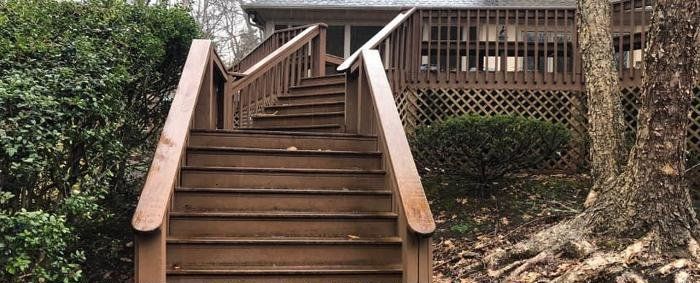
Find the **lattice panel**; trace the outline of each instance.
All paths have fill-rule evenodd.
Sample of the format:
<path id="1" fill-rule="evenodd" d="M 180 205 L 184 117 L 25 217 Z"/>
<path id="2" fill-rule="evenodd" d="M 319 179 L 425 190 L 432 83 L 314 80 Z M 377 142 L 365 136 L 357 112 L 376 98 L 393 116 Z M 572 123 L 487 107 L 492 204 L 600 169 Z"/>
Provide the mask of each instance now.
<path id="1" fill-rule="evenodd" d="M 587 167 L 588 153 L 588 144 L 585 97 L 582 93 L 569 91 L 509 90 L 455 89 L 417 89 L 409 88 L 402 93 L 395 97 L 400 116 L 408 132 L 413 131 L 416 127 L 442 121 L 447 118 L 467 114 L 476 114 L 485 116 L 502 114 L 509 115 L 520 115 L 565 124 L 572 132 L 572 142 L 559 159 L 551 161 L 544 168 L 571 170 L 576 170 Z M 626 129 L 629 137 L 633 137 L 637 124 L 639 88 L 625 88 L 621 92 Z M 691 153 L 700 155 L 700 87 L 695 89 L 695 94 L 688 133 L 688 148 Z"/>
<path id="2" fill-rule="evenodd" d="M 636 131 L 638 110 L 638 100 L 641 93 L 640 88 L 626 88 L 621 91 L 623 108 L 624 112 L 626 129 L 628 136 L 633 137 Z M 691 109 L 688 133 L 687 140 L 688 138 L 688 150 L 695 154 L 700 154 L 700 86 L 694 90 L 695 96 Z"/>
<path id="3" fill-rule="evenodd" d="M 572 140 L 579 141 L 585 132 L 581 118 L 581 96 L 578 92 L 564 91 L 514 90 L 453 89 L 408 89 L 396 98 L 397 105 L 405 127 L 409 132 L 422 125 L 427 125 L 444 120 L 450 117 L 466 114 L 489 115 L 518 115 L 535 118 L 562 124 L 571 129 L 574 136 Z M 552 161 L 544 167 L 577 170 L 582 155 L 580 144 L 572 143 L 568 150 L 562 154 L 561 158 Z"/>

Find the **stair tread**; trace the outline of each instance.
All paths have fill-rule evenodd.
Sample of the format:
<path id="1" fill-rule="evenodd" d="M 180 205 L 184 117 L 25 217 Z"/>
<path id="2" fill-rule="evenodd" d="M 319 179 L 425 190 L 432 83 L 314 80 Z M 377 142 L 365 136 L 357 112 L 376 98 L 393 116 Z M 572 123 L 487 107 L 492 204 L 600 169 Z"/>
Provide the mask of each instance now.
<path id="1" fill-rule="evenodd" d="M 188 268 L 186 269 L 168 270 L 168 274 L 173 275 L 226 275 L 249 274 L 354 274 L 401 273 L 402 269 L 400 265 L 343 265 L 337 266 L 333 265 L 325 266 L 320 266 L 316 265 L 310 266 L 272 266 L 267 265 L 263 266 L 244 266 L 226 267 L 226 269 L 216 269 L 206 268 L 198 269 Z"/>
<path id="2" fill-rule="evenodd" d="M 337 111 L 335 112 L 316 112 L 308 113 L 286 114 L 256 114 L 252 116 L 255 119 L 269 119 L 290 118 L 303 117 L 326 116 L 332 116 L 343 115 L 346 113 L 343 111 Z"/>
<path id="3" fill-rule="evenodd" d="M 311 84 L 303 84 L 289 87 L 290 90 L 297 89 L 304 89 L 320 87 L 331 86 L 338 86 L 343 85 L 343 86 L 347 83 L 344 81 L 340 81 L 342 82 L 330 82 Z"/>
<path id="4" fill-rule="evenodd" d="M 264 107 L 267 108 L 287 108 L 300 107 L 319 106 L 323 106 L 342 105 L 346 103 L 343 101 L 334 101 L 330 102 L 321 102 L 299 103 L 290 103 L 276 104 Z"/>
<path id="5" fill-rule="evenodd" d="M 190 237 L 184 238 L 172 237 L 168 237 L 167 242 L 169 244 L 246 244 L 250 245 L 261 244 L 320 244 L 318 245 L 326 244 L 328 245 L 339 244 L 401 244 L 401 237 L 364 237 L 360 238 L 342 237 Z"/>
<path id="6" fill-rule="evenodd" d="M 302 80 L 309 80 L 325 78 L 331 78 L 340 77 L 344 77 L 345 75 L 344 73 L 340 73 L 338 74 L 333 74 L 318 76 L 313 76 L 302 78 Z"/>
<path id="7" fill-rule="evenodd" d="M 329 195 L 333 194 L 354 195 L 391 195 L 393 192 L 386 190 L 377 190 L 355 189 L 286 189 L 264 188 L 260 189 L 256 188 L 198 188 L 178 187 L 174 190 L 177 192 L 194 192 L 217 193 L 240 193 L 267 194 L 271 193 L 278 194 L 318 194 Z"/>
<path id="8" fill-rule="evenodd" d="M 345 90 L 328 90 L 324 91 L 320 91 L 317 93 L 312 93 L 292 94 L 282 95 L 277 98 L 298 98 L 303 97 L 324 96 L 340 95 L 339 94 L 345 95 Z"/>
<path id="9" fill-rule="evenodd" d="M 360 213 L 356 212 L 337 213 L 319 212 L 293 212 L 272 211 L 268 212 L 170 212 L 170 217 L 183 218 L 255 218 L 312 218 L 335 219 L 349 219 L 372 218 L 379 218 L 392 219 L 397 217 L 397 214 L 392 212 L 364 212 Z"/>
<path id="10" fill-rule="evenodd" d="M 298 149 L 294 150 L 280 149 L 260 148 L 240 147 L 228 147 L 206 146 L 189 146 L 186 150 L 199 151 L 216 151 L 239 152 L 275 153 L 292 154 L 297 154 L 301 155 L 308 154 L 331 155 L 360 155 L 379 156 L 383 153 L 376 151 L 348 151 L 326 150 L 320 150 Z"/>
<path id="11" fill-rule="evenodd" d="M 181 170 L 204 171 L 232 171 L 255 172 L 270 172 L 293 173 L 337 174 L 374 174 L 381 175 L 385 174 L 385 170 L 356 169 L 329 169 L 307 168 L 271 168 L 249 167 L 228 167 L 206 166 L 183 166 Z"/>
<path id="12" fill-rule="evenodd" d="M 348 133 L 330 133 L 314 132 L 292 131 L 280 131 L 258 130 L 250 128 L 246 129 L 237 129 L 233 130 L 223 129 L 192 129 L 191 132 L 196 133 L 205 133 L 228 134 L 251 134 L 266 135 L 289 136 L 305 136 L 320 137 L 339 138 L 362 139 L 375 139 L 378 137 L 375 135 L 363 135 Z"/>
<path id="13" fill-rule="evenodd" d="M 282 129 L 308 129 L 329 128 L 341 128 L 341 124 L 315 124 L 311 125 L 296 125 L 274 126 L 265 126 L 251 127 L 251 129 L 258 130 Z"/>

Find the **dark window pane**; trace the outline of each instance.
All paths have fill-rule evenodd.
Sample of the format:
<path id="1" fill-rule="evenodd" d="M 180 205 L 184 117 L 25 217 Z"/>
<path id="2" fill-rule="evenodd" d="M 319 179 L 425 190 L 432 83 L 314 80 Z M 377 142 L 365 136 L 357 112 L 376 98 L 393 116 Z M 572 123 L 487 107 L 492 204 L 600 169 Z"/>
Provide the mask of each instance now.
<path id="1" fill-rule="evenodd" d="M 335 56 L 344 57 L 344 26 L 330 26 L 327 28 L 326 43 L 326 49 L 327 53 Z"/>
<path id="2" fill-rule="evenodd" d="M 352 26 L 351 29 L 351 53 L 357 50 L 376 34 L 380 31 L 382 27 L 374 26 Z"/>

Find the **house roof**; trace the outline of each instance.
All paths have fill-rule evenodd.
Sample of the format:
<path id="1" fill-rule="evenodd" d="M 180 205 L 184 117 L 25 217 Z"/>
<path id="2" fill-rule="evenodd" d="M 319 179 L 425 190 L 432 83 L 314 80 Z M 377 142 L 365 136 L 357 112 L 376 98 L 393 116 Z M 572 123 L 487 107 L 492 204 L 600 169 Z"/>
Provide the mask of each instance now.
<path id="1" fill-rule="evenodd" d="M 576 0 L 254 0 L 243 5 L 244 9 L 277 8 L 306 8 L 329 9 L 355 9 L 372 8 L 399 9 L 409 7 L 416 7 L 439 8 L 443 7 L 456 8 L 477 8 L 500 7 L 544 7 L 553 8 L 564 7 L 568 8 L 576 6 Z"/>

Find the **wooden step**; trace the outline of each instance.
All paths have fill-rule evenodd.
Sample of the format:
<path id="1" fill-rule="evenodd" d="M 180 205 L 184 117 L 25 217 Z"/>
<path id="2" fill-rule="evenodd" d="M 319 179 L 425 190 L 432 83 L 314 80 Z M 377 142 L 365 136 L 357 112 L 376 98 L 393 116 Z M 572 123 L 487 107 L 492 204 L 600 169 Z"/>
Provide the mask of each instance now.
<path id="1" fill-rule="evenodd" d="M 392 195 L 390 191 L 366 190 L 336 190 L 330 189 L 322 190 L 265 189 L 217 188 L 176 188 L 173 203 L 173 212 L 194 212 L 198 211 L 217 212 L 254 212 L 277 211 L 314 212 L 390 212 L 392 208 Z"/>
<path id="2" fill-rule="evenodd" d="M 272 212 L 218 213 L 211 212 L 203 213 L 195 213 L 171 212 L 169 222 L 169 234 L 178 237 L 330 237 L 358 237 L 362 238 L 369 237 L 388 237 L 397 235 L 396 227 L 397 215 L 393 213 L 382 212 L 366 213 L 347 213 L 343 212 L 331 213 Z"/>
<path id="3" fill-rule="evenodd" d="M 318 125 L 303 125 L 281 126 L 252 127 L 248 129 L 255 130 L 278 131 L 297 131 L 310 132 L 333 133 L 341 133 L 345 131 L 341 124 L 320 124 Z"/>
<path id="4" fill-rule="evenodd" d="M 265 112 L 269 114 L 276 114 L 280 115 L 289 114 L 320 113 L 335 112 L 341 112 L 345 111 L 345 105 L 344 101 L 339 101 L 335 102 L 304 103 L 277 104 L 265 107 Z"/>
<path id="5" fill-rule="evenodd" d="M 181 171 L 181 187 L 194 187 L 239 188 L 243 187 L 250 188 L 295 188 L 308 189 L 331 188 L 356 188 L 361 189 L 384 188 L 384 171 L 380 170 L 321 169 L 264 168 L 224 167 L 200 167 L 184 166 Z"/>
<path id="6" fill-rule="evenodd" d="M 402 279 L 402 271 L 400 265 L 377 265 L 371 266 L 346 265 L 342 266 L 286 266 L 282 267 L 270 266 L 245 266 L 220 270 L 210 269 L 188 269 L 168 270 L 167 282 L 172 283 L 229 283 L 233 282 L 240 283 L 346 283 L 350 282 L 365 283 L 399 283 Z"/>
<path id="7" fill-rule="evenodd" d="M 295 86 L 289 88 L 290 95 L 302 95 L 315 94 L 338 93 L 345 93 L 346 87 L 344 80 L 343 82 L 327 84 L 310 84 Z"/>
<path id="8" fill-rule="evenodd" d="M 332 75 L 316 77 L 304 78 L 302 79 L 301 84 L 303 86 L 319 85 L 332 84 L 345 83 L 346 81 L 345 74 L 339 74 L 335 75 Z"/>
<path id="9" fill-rule="evenodd" d="M 186 161 L 188 166 L 241 167 L 287 168 L 345 169 L 361 169 L 374 170 L 381 169 L 382 161 L 380 152 L 334 151 L 304 150 L 268 149 L 229 147 L 188 147 Z"/>
<path id="10" fill-rule="evenodd" d="M 284 266 L 315 265 L 321 266 L 326 265 L 336 266 L 341 265 L 393 265 L 401 263 L 401 241 L 399 237 L 354 239 L 340 238 L 269 238 L 256 237 L 252 238 L 222 238 L 218 239 L 168 238 L 166 248 L 167 258 L 166 262 L 169 269 L 207 269 L 211 268 L 224 269 L 228 267 L 259 265 Z"/>
<path id="11" fill-rule="evenodd" d="M 277 131 L 233 130 L 192 130 L 189 141 L 191 146 L 237 147 L 247 147 L 281 149 L 286 149 L 292 147 L 302 150 L 325 150 L 348 151 L 377 151 L 377 139 L 373 136 L 362 136 L 340 133 L 289 132 Z"/>
<path id="12" fill-rule="evenodd" d="M 277 127 L 281 126 L 312 125 L 343 124 L 345 121 L 344 111 L 338 112 L 311 113 L 293 114 L 261 114 L 253 116 L 253 127 Z"/>
<path id="13" fill-rule="evenodd" d="M 315 103 L 345 102 L 345 91 L 338 91 L 336 92 L 324 92 L 301 94 L 294 94 L 279 96 L 276 104 L 292 104 Z"/>

